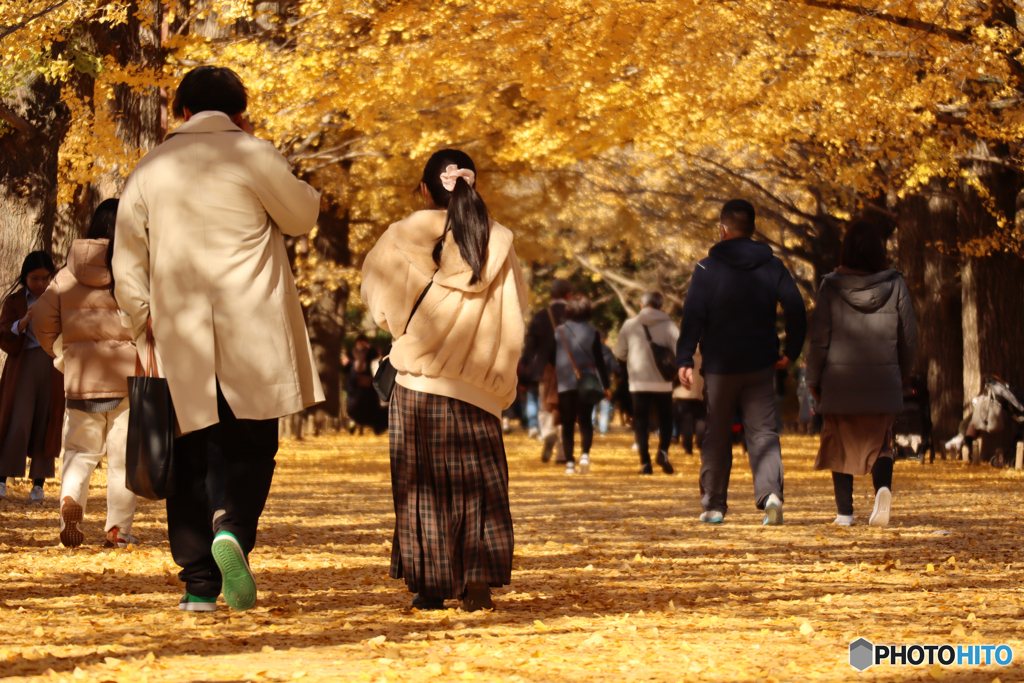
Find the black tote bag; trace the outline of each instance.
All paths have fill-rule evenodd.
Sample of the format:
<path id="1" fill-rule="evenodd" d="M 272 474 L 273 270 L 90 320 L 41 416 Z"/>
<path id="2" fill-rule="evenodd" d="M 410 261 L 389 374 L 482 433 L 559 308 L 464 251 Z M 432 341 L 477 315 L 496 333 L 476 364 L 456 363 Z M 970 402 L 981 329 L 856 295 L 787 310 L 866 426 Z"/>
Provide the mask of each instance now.
<path id="1" fill-rule="evenodd" d="M 147 326 L 147 365 L 144 371 L 137 357 L 136 376 L 128 378 L 129 400 L 129 418 L 126 449 L 126 485 L 129 490 L 147 499 L 162 500 L 174 494 L 174 447 L 176 418 L 167 380 L 157 376 L 154 341 L 151 320 Z"/>

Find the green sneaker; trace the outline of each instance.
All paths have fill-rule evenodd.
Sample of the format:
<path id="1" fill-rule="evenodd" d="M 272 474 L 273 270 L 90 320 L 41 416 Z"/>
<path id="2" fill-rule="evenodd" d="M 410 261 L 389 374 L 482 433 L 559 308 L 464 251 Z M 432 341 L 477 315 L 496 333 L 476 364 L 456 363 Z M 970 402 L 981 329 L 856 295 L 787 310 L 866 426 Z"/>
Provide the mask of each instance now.
<path id="1" fill-rule="evenodd" d="M 228 532 L 222 531 L 217 534 L 211 546 L 211 552 L 222 574 L 222 593 L 227 603 L 233 610 L 247 611 L 256 605 L 257 591 L 254 578 L 240 544 L 234 535 Z"/>
<path id="2" fill-rule="evenodd" d="M 207 597 L 196 596 L 186 592 L 179 602 L 179 610 L 185 611 L 208 612 L 217 610 L 216 601 L 216 597 L 211 598 Z"/>

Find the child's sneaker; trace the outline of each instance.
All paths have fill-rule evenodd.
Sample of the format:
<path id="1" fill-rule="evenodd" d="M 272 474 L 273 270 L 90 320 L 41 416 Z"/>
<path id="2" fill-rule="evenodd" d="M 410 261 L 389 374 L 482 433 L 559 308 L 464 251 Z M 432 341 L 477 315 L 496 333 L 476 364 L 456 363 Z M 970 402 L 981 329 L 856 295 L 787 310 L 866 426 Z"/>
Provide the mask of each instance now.
<path id="1" fill-rule="evenodd" d="M 84 533 L 79 529 L 78 524 L 83 520 L 83 508 L 70 496 L 65 496 L 61 502 L 60 517 L 61 521 L 60 540 L 65 547 L 73 548 L 78 547 L 84 542 Z"/>
<path id="2" fill-rule="evenodd" d="M 107 531 L 105 547 L 112 548 L 125 548 L 129 545 L 141 545 L 141 540 L 127 532 L 123 532 L 116 526 Z"/>

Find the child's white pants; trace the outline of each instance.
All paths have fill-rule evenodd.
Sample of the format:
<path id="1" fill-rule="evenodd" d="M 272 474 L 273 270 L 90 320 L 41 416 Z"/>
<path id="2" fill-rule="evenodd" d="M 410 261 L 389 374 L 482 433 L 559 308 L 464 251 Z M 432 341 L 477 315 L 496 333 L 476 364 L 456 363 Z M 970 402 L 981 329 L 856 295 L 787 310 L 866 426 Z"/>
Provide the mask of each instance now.
<path id="1" fill-rule="evenodd" d="M 107 516 L 104 532 L 117 526 L 124 535 L 130 532 L 138 499 L 126 486 L 125 456 L 129 412 L 126 398 L 115 409 L 101 413 L 89 413 L 75 409 L 67 409 L 64 433 L 64 455 L 60 499 L 69 496 L 85 509 L 91 475 L 103 457 L 107 456 Z"/>

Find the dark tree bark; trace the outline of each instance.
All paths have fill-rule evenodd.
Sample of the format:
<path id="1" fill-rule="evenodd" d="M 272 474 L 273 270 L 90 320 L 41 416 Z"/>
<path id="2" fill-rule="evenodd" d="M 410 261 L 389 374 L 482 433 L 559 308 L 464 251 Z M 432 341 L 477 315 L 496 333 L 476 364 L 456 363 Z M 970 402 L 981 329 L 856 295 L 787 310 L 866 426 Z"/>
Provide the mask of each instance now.
<path id="1" fill-rule="evenodd" d="M 964 397 L 967 402 L 979 393 L 985 376 L 996 375 L 1018 388 L 1024 386 L 1024 356 L 1019 352 L 1024 346 L 1024 259 L 1013 253 L 997 252 L 986 256 L 971 256 L 964 259 L 962 273 L 964 377 Z M 1006 168 L 992 163 L 979 161 L 972 164 L 972 169 L 992 197 L 995 207 L 1011 221 L 1015 220 L 1016 198 L 1021 188 L 1019 176 Z M 999 233 L 996 218 L 987 210 L 983 198 L 965 182 L 960 183 L 964 209 L 961 215 L 961 235 L 964 240 Z M 987 461 L 998 447 L 1006 452 L 1011 446 L 1007 438 L 991 437 L 984 440 L 984 449 L 979 455 L 981 460 Z"/>
<path id="2" fill-rule="evenodd" d="M 954 199 L 942 195 L 939 185 L 933 185 L 929 194 L 910 196 L 901 201 L 898 208 L 899 220 L 896 265 L 903 273 L 912 297 L 918 326 L 916 372 L 926 377 L 931 399 L 931 415 L 936 443 L 947 440 L 955 435 L 962 417 L 963 403 L 963 336 L 959 255 L 956 249 L 957 229 L 957 208 Z"/>
<path id="3" fill-rule="evenodd" d="M 61 84 L 47 82 L 43 77 L 35 77 L 28 85 L 17 90 L 11 99 L 0 103 L 2 118 L 9 126 L 0 136 L 0 282 L 10 283 L 18 276 L 23 259 L 30 250 L 42 249 L 52 253 L 54 228 L 57 218 L 58 152 L 71 123 L 69 110 L 61 101 Z"/>

